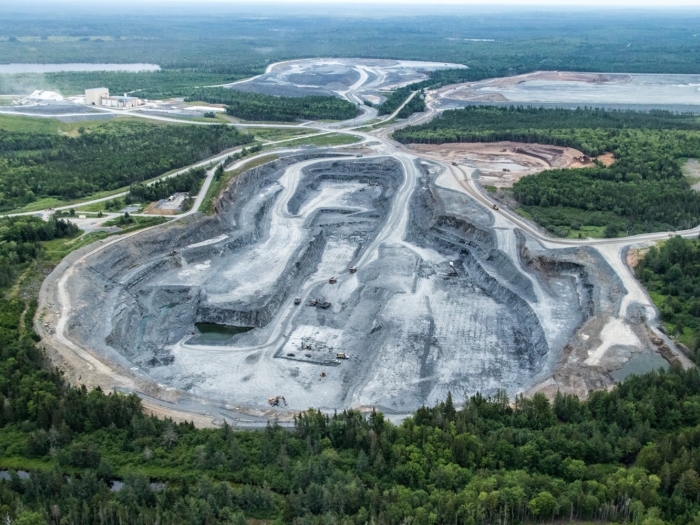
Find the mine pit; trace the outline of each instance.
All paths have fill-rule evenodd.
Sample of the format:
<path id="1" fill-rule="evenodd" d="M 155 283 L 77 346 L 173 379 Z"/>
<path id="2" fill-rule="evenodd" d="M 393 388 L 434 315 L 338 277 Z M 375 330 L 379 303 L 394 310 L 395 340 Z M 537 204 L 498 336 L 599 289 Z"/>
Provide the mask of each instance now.
<path id="1" fill-rule="evenodd" d="M 526 235 L 465 193 L 444 164 L 405 155 L 360 157 L 317 151 L 280 158 L 240 174 L 223 194 L 212 217 L 193 217 L 110 245 L 76 268 L 67 281 L 71 307 L 66 333 L 71 340 L 124 367 L 137 367 L 150 381 L 178 392 L 182 399 L 234 404 L 242 410 L 299 410 L 314 406 L 326 410 L 372 406 L 391 414 L 407 414 L 424 404 L 435 404 L 451 391 L 456 400 L 479 391 L 486 396 L 505 389 L 511 396 L 533 387 L 555 373 L 572 354 L 572 343 L 587 359 L 591 344 L 577 334 L 594 319 L 609 319 L 619 306 L 625 288 L 602 256 L 595 249 L 552 249 Z M 579 377 L 575 384 L 586 387 L 588 379 Z"/>

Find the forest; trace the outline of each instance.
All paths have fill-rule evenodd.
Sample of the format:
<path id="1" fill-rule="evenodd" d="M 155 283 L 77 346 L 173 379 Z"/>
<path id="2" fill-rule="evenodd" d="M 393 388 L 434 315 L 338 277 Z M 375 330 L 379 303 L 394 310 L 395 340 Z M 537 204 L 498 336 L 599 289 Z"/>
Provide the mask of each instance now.
<path id="1" fill-rule="evenodd" d="M 507 141 L 547 144 L 575 148 L 592 157 L 608 152 L 614 153 L 615 162 L 606 168 L 601 162 L 584 169 L 549 170 L 520 179 L 513 187 L 513 194 L 526 213 L 553 235 L 565 236 L 586 226 L 605 227 L 604 235 L 609 237 L 647 232 L 684 229 L 696 226 L 700 221 L 700 194 L 692 190 L 682 175 L 681 163 L 684 158 L 700 156 L 700 122 L 696 116 L 662 111 L 641 112 L 580 108 L 575 110 L 523 107 L 471 106 L 464 109 L 447 111 L 441 116 L 426 124 L 404 128 L 394 133 L 394 138 L 404 143 L 482 142 Z"/>
<path id="2" fill-rule="evenodd" d="M 643 283 L 660 312 L 661 317 L 670 333 L 674 334 L 694 352 L 700 345 L 700 239 L 684 239 L 676 235 L 658 246 L 651 247 L 640 259 L 635 269 L 636 275 Z"/>
<path id="3" fill-rule="evenodd" d="M 128 122 L 111 122 L 73 137 L 63 135 L 0 130 L 0 210 L 11 210 L 45 197 L 53 197 L 65 200 L 79 199 L 100 191 L 113 190 L 153 178 L 170 170 L 186 166 L 238 145 L 252 143 L 252 135 L 242 134 L 230 126 L 161 125 L 132 121 Z"/>
<path id="4" fill-rule="evenodd" d="M 357 113 L 357 108 L 353 103 L 334 96 L 278 97 L 269 95 L 250 93 L 224 88 L 205 88 L 197 90 L 185 100 L 190 101 L 201 101 L 211 103 L 226 104 L 226 113 L 232 116 L 246 120 L 255 121 L 279 121 L 286 122 L 304 119 L 311 120 L 346 120 L 355 117 Z"/>
<path id="5" fill-rule="evenodd" d="M 129 193 L 127 197 L 127 203 L 136 202 L 152 202 L 164 199 L 177 192 L 187 192 L 191 196 L 197 195 L 206 176 L 206 168 L 196 168 L 187 171 L 178 175 L 161 179 L 150 185 L 142 184 L 132 184 L 129 189 Z"/>
<path id="6" fill-rule="evenodd" d="M 414 84 L 394 90 L 383 103 L 377 107 L 379 115 L 390 115 L 402 105 L 415 89 Z M 425 111 L 424 93 L 421 90 L 405 105 L 397 115 L 398 118 L 406 118 L 415 113 Z"/>

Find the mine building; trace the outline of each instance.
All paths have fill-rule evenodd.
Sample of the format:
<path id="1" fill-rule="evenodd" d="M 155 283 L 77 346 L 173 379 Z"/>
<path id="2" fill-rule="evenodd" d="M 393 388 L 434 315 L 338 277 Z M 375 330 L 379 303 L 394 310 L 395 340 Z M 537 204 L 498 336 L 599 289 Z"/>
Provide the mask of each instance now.
<path id="1" fill-rule="evenodd" d="M 124 94 L 124 96 L 110 96 L 107 88 L 94 88 L 85 90 L 85 101 L 86 105 L 90 105 L 106 107 L 123 108 L 137 107 L 141 102 L 139 98 L 135 97 L 131 97 Z"/>
<path id="2" fill-rule="evenodd" d="M 109 97 L 109 93 L 107 88 L 101 87 L 99 88 L 85 89 L 85 101 L 86 105 L 97 106 L 101 106 L 101 98 L 105 97 Z"/>

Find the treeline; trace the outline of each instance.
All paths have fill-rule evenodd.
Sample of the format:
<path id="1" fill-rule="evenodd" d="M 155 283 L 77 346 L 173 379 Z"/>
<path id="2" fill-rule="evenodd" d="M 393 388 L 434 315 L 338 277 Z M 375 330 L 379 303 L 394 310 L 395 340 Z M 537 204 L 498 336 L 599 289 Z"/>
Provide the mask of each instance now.
<path id="1" fill-rule="evenodd" d="M 150 185 L 140 184 L 134 184 L 130 186 L 129 193 L 129 202 L 151 202 L 164 199 L 177 192 L 185 192 L 192 196 L 197 195 L 206 176 L 206 168 L 195 168 L 175 176 L 161 179 Z"/>
<path id="2" fill-rule="evenodd" d="M 574 110 L 515 107 L 474 106 L 448 112 L 429 123 L 397 130 L 393 137 L 404 143 L 413 142 L 428 143 L 509 141 L 545 144 L 575 148 L 592 157 L 608 152 L 614 153 L 615 161 L 609 168 L 599 163 L 587 169 L 548 170 L 536 175 L 522 178 L 513 186 L 513 195 L 534 220 L 555 235 L 566 236 L 586 226 L 604 227 L 605 236 L 690 228 L 700 223 L 700 194 L 693 192 L 683 177 L 680 164 L 682 158 L 700 156 L 700 123 L 695 116 L 662 111 L 640 112 L 581 108 Z"/>
<path id="3" fill-rule="evenodd" d="M 396 111 L 407 99 L 415 90 L 412 85 L 394 90 L 381 105 L 377 106 L 379 115 L 389 115 Z M 397 115 L 398 118 L 406 118 L 416 112 L 420 112 L 425 111 L 425 104 L 422 89 L 405 105 Z"/>
<path id="4" fill-rule="evenodd" d="M 661 318 L 682 341 L 694 352 L 700 345 L 700 285 L 700 239 L 686 239 L 676 236 L 656 247 L 651 247 L 641 259 L 635 269 L 635 273 L 642 281 L 659 309 Z"/>
<path id="5" fill-rule="evenodd" d="M 87 87 L 107 87 L 111 94 L 119 95 L 128 92 L 143 99 L 159 99 L 189 95 L 199 86 L 229 83 L 257 73 L 253 70 L 226 74 L 206 70 L 207 69 L 173 69 L 143 72 L 107 71 L 90 71 L 80 72 L 76 71 L 35 73 L 24 73 L 0 76 L 0 94 L 17 94 L 18 88 L 27 94 L 36 89 L 51 90 L 56 91 L 64 95 L 82 95 Z"/>
<path id="6" fill-rule="evenodd" d="M 700 130 L 700 119 L 695 114 L 682 114 L 659 110 L 644 112 L 625 110 L 612 110 L 597 108 L 585 108 L 569 109 L 515 106 L 483 106 L 468 106 L 463 109 L 445 111 L 428 123 L 405 127 L 394 132 L 394 138 L 403 143 L 418 143 L 435 144 L 453 142 L 493 142 L 498 141 L 535 142 L 571 147 L 581 147 L 587 155 L 597 155 L 604 152 L 607 144 L 599 139 L 597 134 L 589 130 L 603 129 L 616 130 L 628 129 L 683 130 Z"/>
<path id="7" fill-rule="evenodd" d="M 235 146 L 252 142 L 253 136 L 240 133 L 231 126 L 215 126 L 157 125 L 140 122 L 112 122 L 74 138 L 62 135 L 0 131 L 0 210 L 17 208 L 44 197 L 53 197 L 67 200 L 81 198 L 99 191 L 112 190 L 152 178 L 170 170 L 188 165 Z"/>
<path id="8" fill-rule="evenodd" d="M 23 268 L 28 263 L 40 257 L 43 251 L 41 241 L 49 241 L 57 238 L 72 237 L 78 233 L 78 229 L 73 223 L 52 217 L 47 222 L 35 217 L 27 216 L 3 218 L 0 222 L 0 287 L 8 287 L 17 276 L 17 271 Z"/>
<path id="9" fill-rule="evenodd" d="M 279 97 L 261 94 L 250 93 L 224 88 L 204 88 L 198 90 L 185 100 L 190 101 L 201 101 L 212 103 L 226 104 L 226 110 L 227 114 L 246 120 L 257 121 L 291 121 L 307 119 L 312 120 L 347 120 L 355 117 L 358 111 L 355 104 L 337 97 L 329 96 Z"/>

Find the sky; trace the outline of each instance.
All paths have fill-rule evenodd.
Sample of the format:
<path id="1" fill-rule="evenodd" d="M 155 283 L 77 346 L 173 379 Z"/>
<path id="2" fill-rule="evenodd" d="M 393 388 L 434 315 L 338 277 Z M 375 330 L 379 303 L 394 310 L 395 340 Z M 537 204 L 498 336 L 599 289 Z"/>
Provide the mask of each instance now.
<path id="1" fill-rule="evenodd" d="M 432 11 L 450 11 L 464 7 L 477 7 L 487 8 L 494 5 L 523 7 L 532 6 L 548 6 L 554 8 L 580 7 L 605 7 L 614 8 L 618 7 L 656 9 L 666 9 L 670 7 L 691 7 L 700 8 L 700 0 L 488 0 L 441 0 L 437 1 L 415 0 L 354 0 L 350 2 L 345 0 L 203 0 L 195 4 L 215 4 L 224 5 L 253 12 L 258 7 L 268 7 L 274 5 L 282 5 L 287 9 L 296 7 L 304 11 L 306 7 L 331 11 L 337 9 L 346 10 L 361 5 L 370 5 L 374 8 L 391 7 L 398 5 L 410 6 L 410 11 L 418 11 L 428 14 Z M 92 0 L 14 0 L 9 0 L 8 4 L 17 6 L 44 5 L 62 6 L 95 4 Z M 119 4 L 178 6 L 186 4 L 193 7 L 192 0 L 121 0 Z M 396 12 L 397 15 L 409 13 Z"/>

